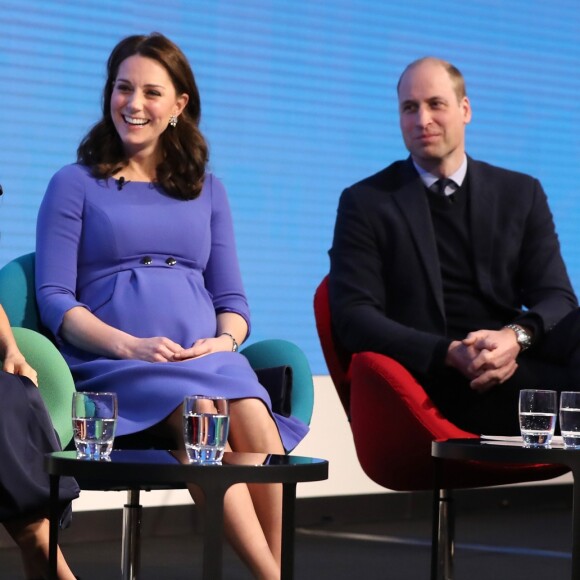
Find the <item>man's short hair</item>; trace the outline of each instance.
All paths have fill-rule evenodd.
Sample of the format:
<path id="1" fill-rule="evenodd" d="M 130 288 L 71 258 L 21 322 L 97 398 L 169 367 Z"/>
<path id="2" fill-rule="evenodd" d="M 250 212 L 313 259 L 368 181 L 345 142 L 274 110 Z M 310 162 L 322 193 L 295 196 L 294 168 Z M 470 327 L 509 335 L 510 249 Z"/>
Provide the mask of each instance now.
<path id="1" fill-rule="evenodd" d="M 459 69 L 449 62 L 439 58 L 430 56 L 426 56 L 414 61 L 407 66 L 402 73 L 397 84 L 397 92 L 398 94 L 402 79 L 407 72 L 417 66 L 426 62 L 430 62 L 441 65 L 447 72 L 452 82 L 458 101 L 461 101 L 466 95 L 466 89 L 465 80 Z"/>

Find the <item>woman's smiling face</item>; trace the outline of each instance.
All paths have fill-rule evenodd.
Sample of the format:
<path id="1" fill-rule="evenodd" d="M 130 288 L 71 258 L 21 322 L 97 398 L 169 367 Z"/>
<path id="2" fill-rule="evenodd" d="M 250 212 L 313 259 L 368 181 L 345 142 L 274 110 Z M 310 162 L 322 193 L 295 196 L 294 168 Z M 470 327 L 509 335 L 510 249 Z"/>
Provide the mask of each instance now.
<path id="1" fill-rule="evenodd" d="M 156 155 L 160 135 L 167 130 L 171 115 L 180 115 L 188 100 L 187 94 L 177 95 L 172 80 L 164 67 L 155 60 L 135 54 L 121 62 L 114 84 L 111 97 L 111 115 L 116 129 L 121 139 L 126 153 L 129 158 L 135 155 Z"/>

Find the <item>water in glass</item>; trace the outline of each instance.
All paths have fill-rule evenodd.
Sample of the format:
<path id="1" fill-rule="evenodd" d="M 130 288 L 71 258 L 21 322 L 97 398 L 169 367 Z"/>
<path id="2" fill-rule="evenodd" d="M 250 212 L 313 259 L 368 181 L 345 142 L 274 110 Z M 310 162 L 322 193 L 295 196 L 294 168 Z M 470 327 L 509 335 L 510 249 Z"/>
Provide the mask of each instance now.
<path id="1" fill-rule="evenodd" d="M 116 430 L 117 410 L 117 398 L 115 393 L 85 392 L 74 392 L 72 402 L 72 422 L 75 446 L 79 458 L 99 460 L 108 459 L 112 450 Z"/>
<path id="2" fill-rule="evenodd" d="M 105 419 L 99 418 L 73 418 L 74 442 L 79 456 L 94 459 L 100 459 L 107 458 L 112 451 L 114 439 L 116 422 L 114 418 Z"/>
<path id="3" fill-rule="evenodd" d="M 198 463 L 217 463 L 222 460 L 227 439 L 229 427 L 229 416 L 225 415 L 208 413 L 189 413 L 184 416 L 184 436 L 186 451 L 191 462 Z"/>
<path id="4" fill-rule="evenodd" d="M 523 440 L 525 446 L 549 446 L 553 437 L 556 421 L 556 413 L 534 412 L 520 412 L 519 416 L 521 433 Z"/>
<path id="5" fill-rule="evenodd" d="M 564 446 L 570 448 L 580 448 L 580 408 L 560 408 L 560 428 Z"/>

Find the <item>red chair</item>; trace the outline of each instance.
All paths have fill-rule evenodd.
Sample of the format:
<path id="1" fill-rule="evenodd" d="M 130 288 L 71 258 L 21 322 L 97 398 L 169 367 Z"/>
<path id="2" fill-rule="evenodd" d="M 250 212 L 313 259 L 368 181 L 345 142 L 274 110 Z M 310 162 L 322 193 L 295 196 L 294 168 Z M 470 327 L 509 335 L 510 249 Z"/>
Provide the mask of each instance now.
<path id="1" fill-rule="evenodd" d="M 330 374 L 350 423 L 357 456 L 363 470 L 374 482 L 388 489 L 403 491 L 434 490 L 434 515 L 431 578 L 451 579 L 453 572 L 453 514 L 450 502 L 450 489 L 479 487 L 549 479 L 567 472 L 565 467 L 529 464 L 491 464 L 487 463 L 446 461 L 439 473 L 438 489 L 434 489 L 434 461 L 431 456 L 432 441 L 454 438 L 476 438 L 480 436 L 460 429 L 447 420 L 439 411 L 416 379 L 398 362 L 384 355 L 370 352 L 351 354 L 344 349 L 333 333 L 328 295 L 328 278 L 325 277 L 315 292 L 314 307 L 317 329 L 323 352 Z"/>

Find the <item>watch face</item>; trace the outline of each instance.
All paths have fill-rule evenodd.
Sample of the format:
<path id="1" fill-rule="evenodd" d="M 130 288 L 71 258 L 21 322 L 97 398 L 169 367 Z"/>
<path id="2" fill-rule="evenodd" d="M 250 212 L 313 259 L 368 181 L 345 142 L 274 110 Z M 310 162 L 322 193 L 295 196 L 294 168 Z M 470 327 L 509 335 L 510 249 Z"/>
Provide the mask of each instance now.
<path id="1" fill-rule="evenodd" d="M 520 328 L 517 332 L 517 340 L 520 345 L 524 348 L 526 348 L 530 346 L 531 342 L 531 338 L 529 334 L 524 330 Z"/>
<path id="2" fill-rule="evenodd" d="M 517 342 L 520 346 L 522 351 L 526 349 L 530 346 L 532 341 L 529 333 L 525 330 L 517 325 L 506 325 L 510 328 L 515 332 Z"/>

